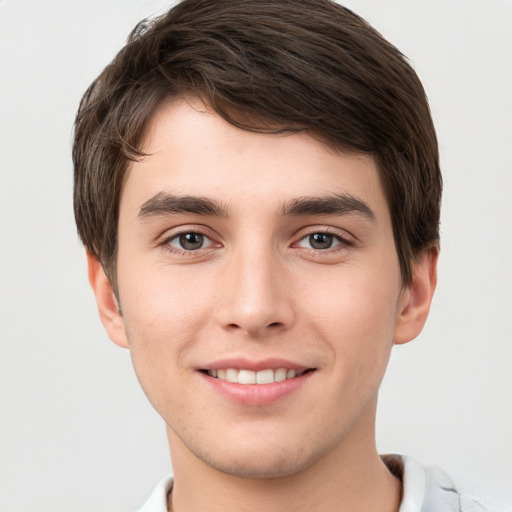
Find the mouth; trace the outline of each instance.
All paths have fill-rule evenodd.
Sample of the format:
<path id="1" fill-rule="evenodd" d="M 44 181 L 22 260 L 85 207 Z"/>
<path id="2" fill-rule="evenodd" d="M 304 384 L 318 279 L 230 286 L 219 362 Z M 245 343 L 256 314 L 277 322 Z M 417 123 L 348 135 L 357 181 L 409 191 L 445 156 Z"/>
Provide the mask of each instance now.
<path id="1" fill-rule="evenodd" d="M 271 384 L 297 378 L 307 373 L 314 371 L 316 368 L 302 369 L 286 368 L 270 369 L 266 369 L 255 371 L 247 369 L 225 368 L 220 368 L 216 369 L 204 369 L 200 371 L 215 379 L 231 383 L 236 383 L 246 385 L 258 385 Z"/>

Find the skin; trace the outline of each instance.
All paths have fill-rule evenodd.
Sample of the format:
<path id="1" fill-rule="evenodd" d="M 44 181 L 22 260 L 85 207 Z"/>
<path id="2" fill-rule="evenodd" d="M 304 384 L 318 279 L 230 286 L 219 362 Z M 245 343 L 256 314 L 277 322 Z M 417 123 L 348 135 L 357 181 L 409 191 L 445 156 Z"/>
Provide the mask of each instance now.
<path id="1" fill-rule="evenodd" d="M 406 343 L 418 335 L 426 320 L 436 281 L 437 248 L 419 254 L 411 286 L 403 287 L 393 235 L 389 209 L 374 161 L 369 157 L 336 152 L 306 134 L 268 135 L 242 131 L 228 124 L 193 97 L 170 100 L 158 110 L 149 127 L 143 150 L 150 155 L 132 164 L 121 196 L 117 269 L 119 305 L 98 259 L 89 253 L 89 274 L 103 324 L 113 342 L 130 349 L 135 370 L 147 397 L 166 422 L 175 478 L 169 510 L 323 510 L 327 511 L 398 510 L 401 484 L 387 471 L 375 448 L 375 415 L 378 390 L 394 343 Z M 280 357 L 314 370 L 298 389 L 271 404 L 253 405 L 234 403 L 208 385 L 200 369 L 217 360 L 237 357 L 255 360 Z M 223 209 L 222 213 L 163 212 L 141 213 L 141 208 L 162 195 L 207 198 Z M 316 210 L 298 215 L 290 214 L 290 204 L 305 197 L 323 198 L 336 196 L 355 198 L 368 207 L 372 215 L 359 211 L 328 213 Z M 204 236 L 202 248 L 185 251 L 178 235 L 195 232 Z M 312 233 L 333 244 L 312 247 Z"/>

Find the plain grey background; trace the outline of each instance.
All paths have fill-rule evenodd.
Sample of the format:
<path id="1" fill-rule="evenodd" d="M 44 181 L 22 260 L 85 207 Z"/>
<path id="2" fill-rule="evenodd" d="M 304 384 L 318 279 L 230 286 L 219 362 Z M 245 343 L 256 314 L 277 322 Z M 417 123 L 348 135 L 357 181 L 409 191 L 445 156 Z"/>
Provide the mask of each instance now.
<path id="1" fill-rule="evenodd" d="M 161 0 L 0 0 L 0 301 L 0 511 L 130 511 L 140 506 L 158 480 L 171 470 L 163 423 L 146 401 L 133 374 L 128 353 L 114 346 L 103 332 L 87 282 L 84 254 L 76 235 L 72 211 L 71 127 L 81 94 L 121 46 L 136 21 L 162 10 L 168 4 Z M 423 0 L 352 0 L 345 3 L 367 19 L 411 59 L 428 92 L 440 142 L 445 185 L 439 284 L 428 326 L 416 341 L 395 349 L 382 389 L 378 421 L 378 443 L 381 451 L 404 453 L 496 489 L 512 491 L 512 238 L 512 155 L 512 2 L 508 0 L 469 1 Z"/>

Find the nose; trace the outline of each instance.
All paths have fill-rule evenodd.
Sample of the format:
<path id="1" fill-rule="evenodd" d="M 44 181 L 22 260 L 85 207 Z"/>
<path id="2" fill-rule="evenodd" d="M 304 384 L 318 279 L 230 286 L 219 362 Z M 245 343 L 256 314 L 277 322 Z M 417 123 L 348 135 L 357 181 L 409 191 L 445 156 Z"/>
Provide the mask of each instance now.
<path id="1" fill-rule="evenodd" d="M 218 294 L 219 302 L 217 306 L 217 318 L 222 328 L 234 332 L 240 332 L 252 338 L 263 338 L 290 328 L 295 320 L 293 301 L 293 290 L 284 264 L 269 250 L 252 251 L 248 250 L 241 250 L 233 254 L 224 270 L 224 277 L 222 281 L 222 291 Z"/>

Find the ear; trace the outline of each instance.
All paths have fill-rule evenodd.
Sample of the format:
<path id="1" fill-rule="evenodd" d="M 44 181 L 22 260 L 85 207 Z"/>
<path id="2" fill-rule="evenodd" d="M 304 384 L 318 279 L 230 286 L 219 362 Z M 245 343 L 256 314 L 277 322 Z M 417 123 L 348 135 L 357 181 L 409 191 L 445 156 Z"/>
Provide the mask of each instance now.
<path id="1" fill-rule="evenodd" d="M 414 263 L 412 281 L 403 291 L 400 299 L 398 316 L 395 327 L 394 340 L 394 344 L 403 344 L 412 340 L 418 336 L 424 327 L 430 308 L 431 303 L 437 282 L 437 264 L 439 252 L 438 246 L 434 246 L 426 250 L 419 254 L 416 262 Z"/>
<path id="2" fill-rule="evenodd" d="M 98 308 L 99 315 L 103 325 L 110 339 L 116 344 L 124 348 L 128 348 L 128 345 L 123 316 L 120 310 L 118 302 L 110 282 L 105 273 L 103 266 L 97 256 L 87 251 L 88 272 L 89 282 L 94 292 Z"/>

